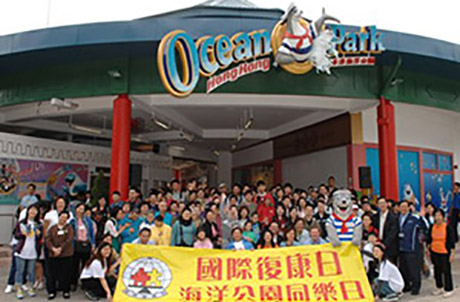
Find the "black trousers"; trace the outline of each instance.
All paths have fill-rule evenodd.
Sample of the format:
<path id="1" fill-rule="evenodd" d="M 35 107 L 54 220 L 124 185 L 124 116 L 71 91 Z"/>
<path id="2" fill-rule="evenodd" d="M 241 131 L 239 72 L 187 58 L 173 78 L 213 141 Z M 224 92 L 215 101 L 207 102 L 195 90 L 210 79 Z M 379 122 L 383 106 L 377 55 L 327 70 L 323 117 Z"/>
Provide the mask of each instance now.
<path id="1" fill-rule="evenodd" d="M 455 242 L 457 242 L 459 241 L 458 226 L 460 211 L 459 209 L 453 209 L 452 212 L 450 223 L 452 227 L 454 230 L 455 238 Z"/>
<path id="2" fill-rule="evenodd" d="M 73 273 L 72 274 L 71 284 L 75 286 L 77 286 L 80 275 L 81 272 L 86 263 L 89 259 L 91 255 L 91 252 L 79 252 L 75 251 L 74 254 L 72 264 L 73 268 L 72 269 Z"/>
<path id="3" fill-rule="evenodd" d="M 81 279 L 82 284 L 82 288 L 97 297 L 104 298 L 107 296 L 106 292 L 102 286 L 100 279 L 96 278 L 88 278 L 86 279 Z M 112 294 L 114 293 L 114 289 L 116 284 L 116 279 L 112 277 L 105 277 L 106 280 Z"/>
<path id="4" fill-rule="evenodd" d="M 451 264 L 449 260 L 449 254 L 442 254 L 431 252 L 431 258 L 434 268 L 434 275 L 437 289 L 445 288 L 443 289 L 447 292 L 453 290 L 453 286 L 451 268 Z"/>
<path id="5" fill-rule="evenodd" d="M 49 270 L 47 282 L 47 290 L 49 294 L 55 294 L 57 290 L 61 290 L 64 292 L 70 292 L 70 286 L 72 270 L 72 257 L 64 257 L 62 258 L 48 258 L 48 264 Z"/>
<path id="6" fill-rule="evenodd" d="M 416 293 L 420 292 L 421 284 L 422 261 L 421 252 L 406 253 L 408 252 L 401 252 L 399 256 L 400 264 L 400 270 L 405 283 L 405 290 L 408 291 L 416 292 Z"/>

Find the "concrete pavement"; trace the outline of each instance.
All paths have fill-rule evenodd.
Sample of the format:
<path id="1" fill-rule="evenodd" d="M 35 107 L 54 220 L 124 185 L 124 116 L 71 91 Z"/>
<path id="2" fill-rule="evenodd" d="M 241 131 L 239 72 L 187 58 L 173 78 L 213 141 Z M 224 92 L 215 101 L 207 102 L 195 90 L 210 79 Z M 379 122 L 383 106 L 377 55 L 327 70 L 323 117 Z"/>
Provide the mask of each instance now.
<path id="1" fill-rule="evenodd" d="M 460 291 L 459 287 L 460 283 L 460 252 L 456 254 L 456 258 L 453 269 L 453 274 L 455 289 L 454 295 L 447 299 L 432 296 L 431 293 L 434 289 L 434 281 L 433 276 L 427 279 L 423 277 L 422 284 L 422 290 L 420 296 L 411 296 L 410 294 L 404 295 L 401 301 L 406 302 L 416 301 L 417 302 L 432 302 L 434 301 L 439 302 L 443 301 L 448 302 L 460 302 Z M 9 302 L 18 301 L 13 293 L 8 295 L 4 294 L 4 289 L 6 285 L 9 267 L 10 265 L 10 257 L 6 257 L 9 253 L 8 247 L 0 247 L 0 254 L 4 257 L 0 257 L 0 302 Z M 70 300 L 64 300 L 60 292 L 54 301 L 60 302 L 63 301 L 79 302 L 88 301 L 81 290 L 74 293 L 73 292 Z M 37 296 L 33 298 L 26 297 L 23 301 L 43 302 L 47 301 L 47 294 L 45 290 L 37 291 Z"/>

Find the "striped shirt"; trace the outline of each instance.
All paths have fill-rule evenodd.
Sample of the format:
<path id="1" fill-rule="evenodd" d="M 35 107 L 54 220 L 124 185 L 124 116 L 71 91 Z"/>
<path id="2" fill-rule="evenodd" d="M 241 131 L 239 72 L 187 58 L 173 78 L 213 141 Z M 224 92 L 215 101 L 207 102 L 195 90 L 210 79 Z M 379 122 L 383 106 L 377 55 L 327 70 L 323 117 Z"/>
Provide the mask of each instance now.
<path id="1" fill-rule="evenodd" d="M 346 226 L 348 230 L 345 234 L 341 232 L 343 222 L 341 220 L 337 219 L 331 215 L 328 219 L 327 222 L 334 226 L 337 232 L 338 237 L 341 242 L 349 242 L 353 240 L 354 229 L 362 224 L 362 222 L 361 218 L 354 216 L 350 221 L 346 222 Z"/>

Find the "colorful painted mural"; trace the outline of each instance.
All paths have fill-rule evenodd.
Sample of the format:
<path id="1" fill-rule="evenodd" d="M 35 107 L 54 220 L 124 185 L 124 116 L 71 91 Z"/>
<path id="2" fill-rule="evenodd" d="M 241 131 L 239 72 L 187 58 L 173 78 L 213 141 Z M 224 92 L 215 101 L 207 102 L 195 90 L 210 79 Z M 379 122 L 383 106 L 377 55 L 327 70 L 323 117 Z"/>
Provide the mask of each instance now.
<path id="1" fill-rule="evenodd" d="M 452 156 L 450 155 L 433 152 L 423 152 L 415 150 L 398 150 L 398 171 L 399 193 L 400 199 L 410 200 L 416 203 L 418 210 L 422 205 L 422 199 L 426 204 L 432 202 L 436 207 L 440 207 L 446 209 L 449 207 L 452 200 Z M 371 167 L 371 176 L 373 187 L 373 193 L 376 197 L 380 195 L 380 183 L 379 154 L 377 148 L 370 147 L 366 149 L 366 164 Z M 420 174 L 423 174 L 423 185 L 422 187 Z M 422 163 L 420 163 L 419 156 L 420 152 L 422 155 Z"/>
<path id="2" fill-rule="evenodd" d="M 452 199 L 453 178 L 451 173 L 452 169 L 452 157 L 448 155 L 428 152 L 423 152 L 424 170 L 424 184 L 425 188 L 424 191 L 426 203 L 433 203 L 435 206 L 447 211 L 451 205 Z"/>
<path id="3" fill-rule="evenodd" d="M 23 195 L 25 194 L 27 185 L 33 182 L 37 187 L 36 192 L 44 199 L 51 200 L 60 195 L 63 195 L 72 198 L 76 196 L 79 192 L 83 192 L 87 190 L 88 176 L 88 168 L 86 165 L 58 163 L 37 161 L 6 158 L 0 158 L 0 204 L 18 204 Z"/>

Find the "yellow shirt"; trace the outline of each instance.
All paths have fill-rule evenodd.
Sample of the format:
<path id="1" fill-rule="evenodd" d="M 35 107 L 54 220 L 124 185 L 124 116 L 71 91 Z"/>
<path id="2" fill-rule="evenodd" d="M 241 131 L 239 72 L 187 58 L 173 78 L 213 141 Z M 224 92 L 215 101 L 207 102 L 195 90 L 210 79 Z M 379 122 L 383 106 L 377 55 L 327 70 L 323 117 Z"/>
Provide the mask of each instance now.
<path id="1" fill-rule="evenodd" d="M 166 224 L 162 224 L 164 225 L 160 228 L 159 228 L 155 226 L 152 228 L 151 240 L 155 241 L 155 244 L 161 246 L 170 246 L 171 244 L 171 227 Z"/>

